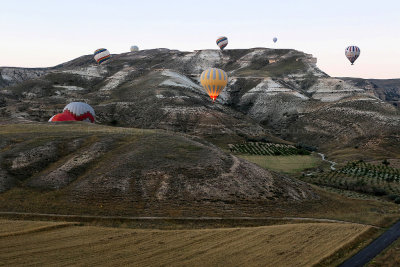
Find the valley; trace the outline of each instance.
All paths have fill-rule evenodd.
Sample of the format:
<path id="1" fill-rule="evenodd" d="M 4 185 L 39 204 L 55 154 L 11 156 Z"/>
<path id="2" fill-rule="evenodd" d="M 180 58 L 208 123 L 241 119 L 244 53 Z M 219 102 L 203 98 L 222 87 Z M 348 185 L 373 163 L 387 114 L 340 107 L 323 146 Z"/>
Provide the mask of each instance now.
<path id="1" fill-rule="evenodd" d="M 30 258 L 38 265 L 53 265 L 55 256 L 68 266 L 75 258 L 81 264 L 90 265 L 109 260 L 122 265 L 127 262 L 147 262 L 151 265 L 194 265 L 201 261 L 213 266 L 228 261 L 243 264 L 296 262 L 298 266 L 339 264 L 379 235 L 400 218 L 399 200 L 400 120 L 395 81 L 374 81 L 330 77 L 317 67 L 314 56 L 292 49 L 252 48 L 248 49 L 182 51 L 165 49 L 153 49 L 113 55 L 107 64 L 95 65 L 90 54 L 53 67 L 36 69 L 1 67 L 0 72 L 0 211 L 1 218 L 0 243 L 1 255 L 8 264 L 25 264 L 24 259 Z M 96 112 L 96 123 L 74 122 L 47 122 L 51 116 L 62 111 L 66 103 L 80 101 L 90 104 Z M 200 86 L 199 75 L 207 67 L 223 68 L 231 79 L 214 104 Z M 127 247 L 105 258 L 95 256 L 107 249 Z M 27 249 L 11 251 L 4 243 Z M 155 220 L 135 220 L 131 218 L 155 218 Z M 38 257 L 36 253 L 46 253 L 49 257 Z M 69 246 L 62 240 L 69 240 L 75 245 Z M 27 237 L 31 243 L 22 244 Z M 40 243 L 41 251 L 34 247 Z"/>

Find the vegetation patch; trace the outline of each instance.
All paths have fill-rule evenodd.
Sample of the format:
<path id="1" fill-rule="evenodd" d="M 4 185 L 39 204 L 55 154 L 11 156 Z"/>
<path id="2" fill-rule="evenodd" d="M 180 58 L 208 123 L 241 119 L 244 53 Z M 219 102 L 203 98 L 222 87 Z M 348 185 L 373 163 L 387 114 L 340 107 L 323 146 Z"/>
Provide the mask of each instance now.
<path id="1" fill-rule="evenodd" d="M 384 161 L 379 165 L 372 164 L 361 161 L 352 161 L 354 162 L 349 162 L 342 168 L 325 173 L 307 175 L 302 176 L 301 179 L 314 184 L 348 191 L 352 191 L 364 194 L 372 195 L 381 199 L 392 201 L 400 205 L 400 169 L 389 167 L 389 165 Z"/>
<path id="2" fill-rule="evenodd" d="M 262 142 L 245 142 L 247 143 L 234 144 L 230 144 L 229 147 L 231 152 L 243 154 L 255 155 L 278 156 L 303 155 L 310 155 L 311 153 L 305 149 L 296 147 L 292 145 L 285 144 L 281 144 Z"/>

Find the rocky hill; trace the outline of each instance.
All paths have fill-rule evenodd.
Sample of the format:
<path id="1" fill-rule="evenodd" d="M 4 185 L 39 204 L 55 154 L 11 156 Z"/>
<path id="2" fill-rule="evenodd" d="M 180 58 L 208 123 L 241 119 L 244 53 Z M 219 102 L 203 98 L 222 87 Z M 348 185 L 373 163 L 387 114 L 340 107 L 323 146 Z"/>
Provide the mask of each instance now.
<path id="1" fill-rule="evenodd" d="M 1 210 L 52 212 L 65 212 L 80 213 L 83 209 L 93 214 L 104 208 L 108 213 L 119 214 L 168 214 L 169 209 L 176 207 L 192 214 L 200 212 L 198 208 L 215 203 L 217 212 L 240 205 L 252 205 L 257 207 L 261 203 L 294 203 L 319 199 L 309 185 L 268 171 L 248 162 L 222 151 L 217 147 L 198 138 L 164 131 L 101 126 L 85 123 L 72 122 L 57 124 L 40 123 L 0 125 L 0 188 Z"/>
<path id="2" fill-rule="evenodd" d="M 368 88 L 371 90 L 373 90 L 376 96 L 385 101 L 392 104 L 397 107 L 400 107 L 400 79 L 372 79 L 350 78 L 341 78 L 347 81 L 351 82 L 356 86 L 364 88 Z"/>
<path id="3" fill-rule="evenodd" d="M 2 80 L 13 81 L 11 86 L 3 87 L 0 91 L 0 120 L 14 122 L 45 121 L 71 101 L 86 101 L 96 109 L 97 122 L 101 124 L 127 127 L 164 129 L 203 137 L 213 142 L 233 142 L 247 138 L 266 138 L 281 142 L 283 139 L 328 151 L 333 148 L 357 147 L 368 149 L 385 139 L 394 140 L 387 147 L 396 150 L 392 143 L 399 144 L 400 113 L 398 109 L 379 95 L 372 85 L 355 83 L 351 80 L 330 77 L 316 67 L 316 58 L 299 51 L 279 49 L 255 48 L 220 51 L 214 50 L 204 50 L 191 52 L 163 49 L 146 50 L 116 55 L 105 65 L 97 66 L 90 54 L 52 68 L 41 70 L 22 70 L 26 75 L 19 79 L 2 69 Z M 218 67 L 227 71 L 230 78 L 228 86 L 222 93 L 214 105 L 199 85 L 198 79 L 201 72 L 207 67 Z M 31 80 L 32 75 L 41 76 Z"/>

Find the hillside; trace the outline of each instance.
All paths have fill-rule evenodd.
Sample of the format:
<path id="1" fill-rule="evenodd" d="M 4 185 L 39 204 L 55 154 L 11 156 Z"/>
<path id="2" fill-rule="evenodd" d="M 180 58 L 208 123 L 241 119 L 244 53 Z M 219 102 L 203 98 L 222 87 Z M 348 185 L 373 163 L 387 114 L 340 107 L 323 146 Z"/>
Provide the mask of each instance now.
<path id="1" fill-rule="evenodd" d="M 341 78 L 347 81 L 349 81 L 358 86 L 367 87 L 374 91 L 375 95 L 381 99 L 387 102 L 391 103 L 395 106 L 400 107 L 400 79 L 372 79 L 350 78 Z"/>
<path id="2" fill-rule="evenodd" d="M 85 210 L 89 213 L 126 214 L 134 215 L 141 214 L 168 214 L 175 209 L 192 214 L 211 212 L 206 210 L 201 211 L 207 205 L 215 206 L 218 213 L 225 209 L 233 209 L 237 205 L 256 205 L 261 202 L 268 203 L 293 203 L 320 199 L 308 185 L 268 171 L 248 162 L 222 151 L 213 145 L 198 138 L 156 130 L 146 130 L 100 126 L 83 123 L 68 123 L 53 125 L 45 123 L 5 125 L 0 126 L 0 183 L 1 201 L 0 207 L 2 211 L 11 210 L 23 211 L 28 210 L 42 212 L 80 213 Z"/>
<path id="3" fill-rule="evenodd" d="M 373 156 L 377 143 L 382 145 L 382 151 L 389 150 L 388 155 L 399 151 L 400 112 L 395 106 L 381 99 L 374 89 L 364 84 L 355 84 L 349 80 L 330 77 L 316 67 L 316 59 L 310 55 L 296 50 L 255 48 L 220 51 L 214 50 L 202 50 L 191 52 L 163 49 L 157 49 L 114 55 L 107 65 L 97 66 L 90 54 L 52 68 L 37 70 L 22 69 L 11 74 L 9 68 L 1 68 L 3 80 L 14 81 L 0 90 L 0 121 L 24 122 L 35 121 L 45 122 L 55 113 L 61 111 L 65 104 L 71 101 L 86 101 L 96 109 L 98 123 L 107 125 L 153 129 L 163 129 L 195 135 L 224 146 L 247 139 L 262 138 L 276 142 L 290 141 L 318 148 L 323 151 L 331 152 L 333 148 L 338 149 L 358 147 L 361 152 L 370 151 Z M 201 72 L 208 67 L 218 67 L 227 71 L 230 78 L 229 83 L 214 105 L 199 85 L 198 79 Z M 33 75 L 41 77 L 32 80 Z"/>

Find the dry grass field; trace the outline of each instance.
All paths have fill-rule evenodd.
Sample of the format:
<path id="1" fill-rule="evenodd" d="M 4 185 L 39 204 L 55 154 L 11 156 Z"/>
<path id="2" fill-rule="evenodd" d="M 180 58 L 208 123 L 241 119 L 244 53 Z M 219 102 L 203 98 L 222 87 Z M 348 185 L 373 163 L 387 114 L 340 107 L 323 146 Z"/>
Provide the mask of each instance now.
<path id="1" fill-rule="evenodd" d="M 10 236 L 21 235 L 30 233 L 35 232 L 45 231 L 50 229 L 54 229 L 76 225 L 76 223 L 72 223 L 62 222 L 62 223 L 38 221 L 16 221 L 0 220 L 0 238 Z"/>
<path id="2" fill-rule="evenodd" d="M 316 264 L 367 231 L 371 227 L 354 224 L 324 223 L 303 223 L 297 224 L 280 225 L 257 227 L 190 230 L 147 230 L 65 225 L 58 228 L 51 227 L 46 231 L 37 232 L 31 231 L 24 234 L 9 236 L 0 236 L 0 263 L 10 266 L 28 265 L 49 266 L 68 266 L 72 265 L 95 266 L 101 265 L 112 266 L 123 266 L 127 265 L 144 266 L 282 266 L 308 266 Z M 0 224 L 2 228 L 14 232 L 16 228 L 27 227 L 41 227 L 45 224 L 52 226 L 56 223 L 10 221 L 2 220 Z"/>

